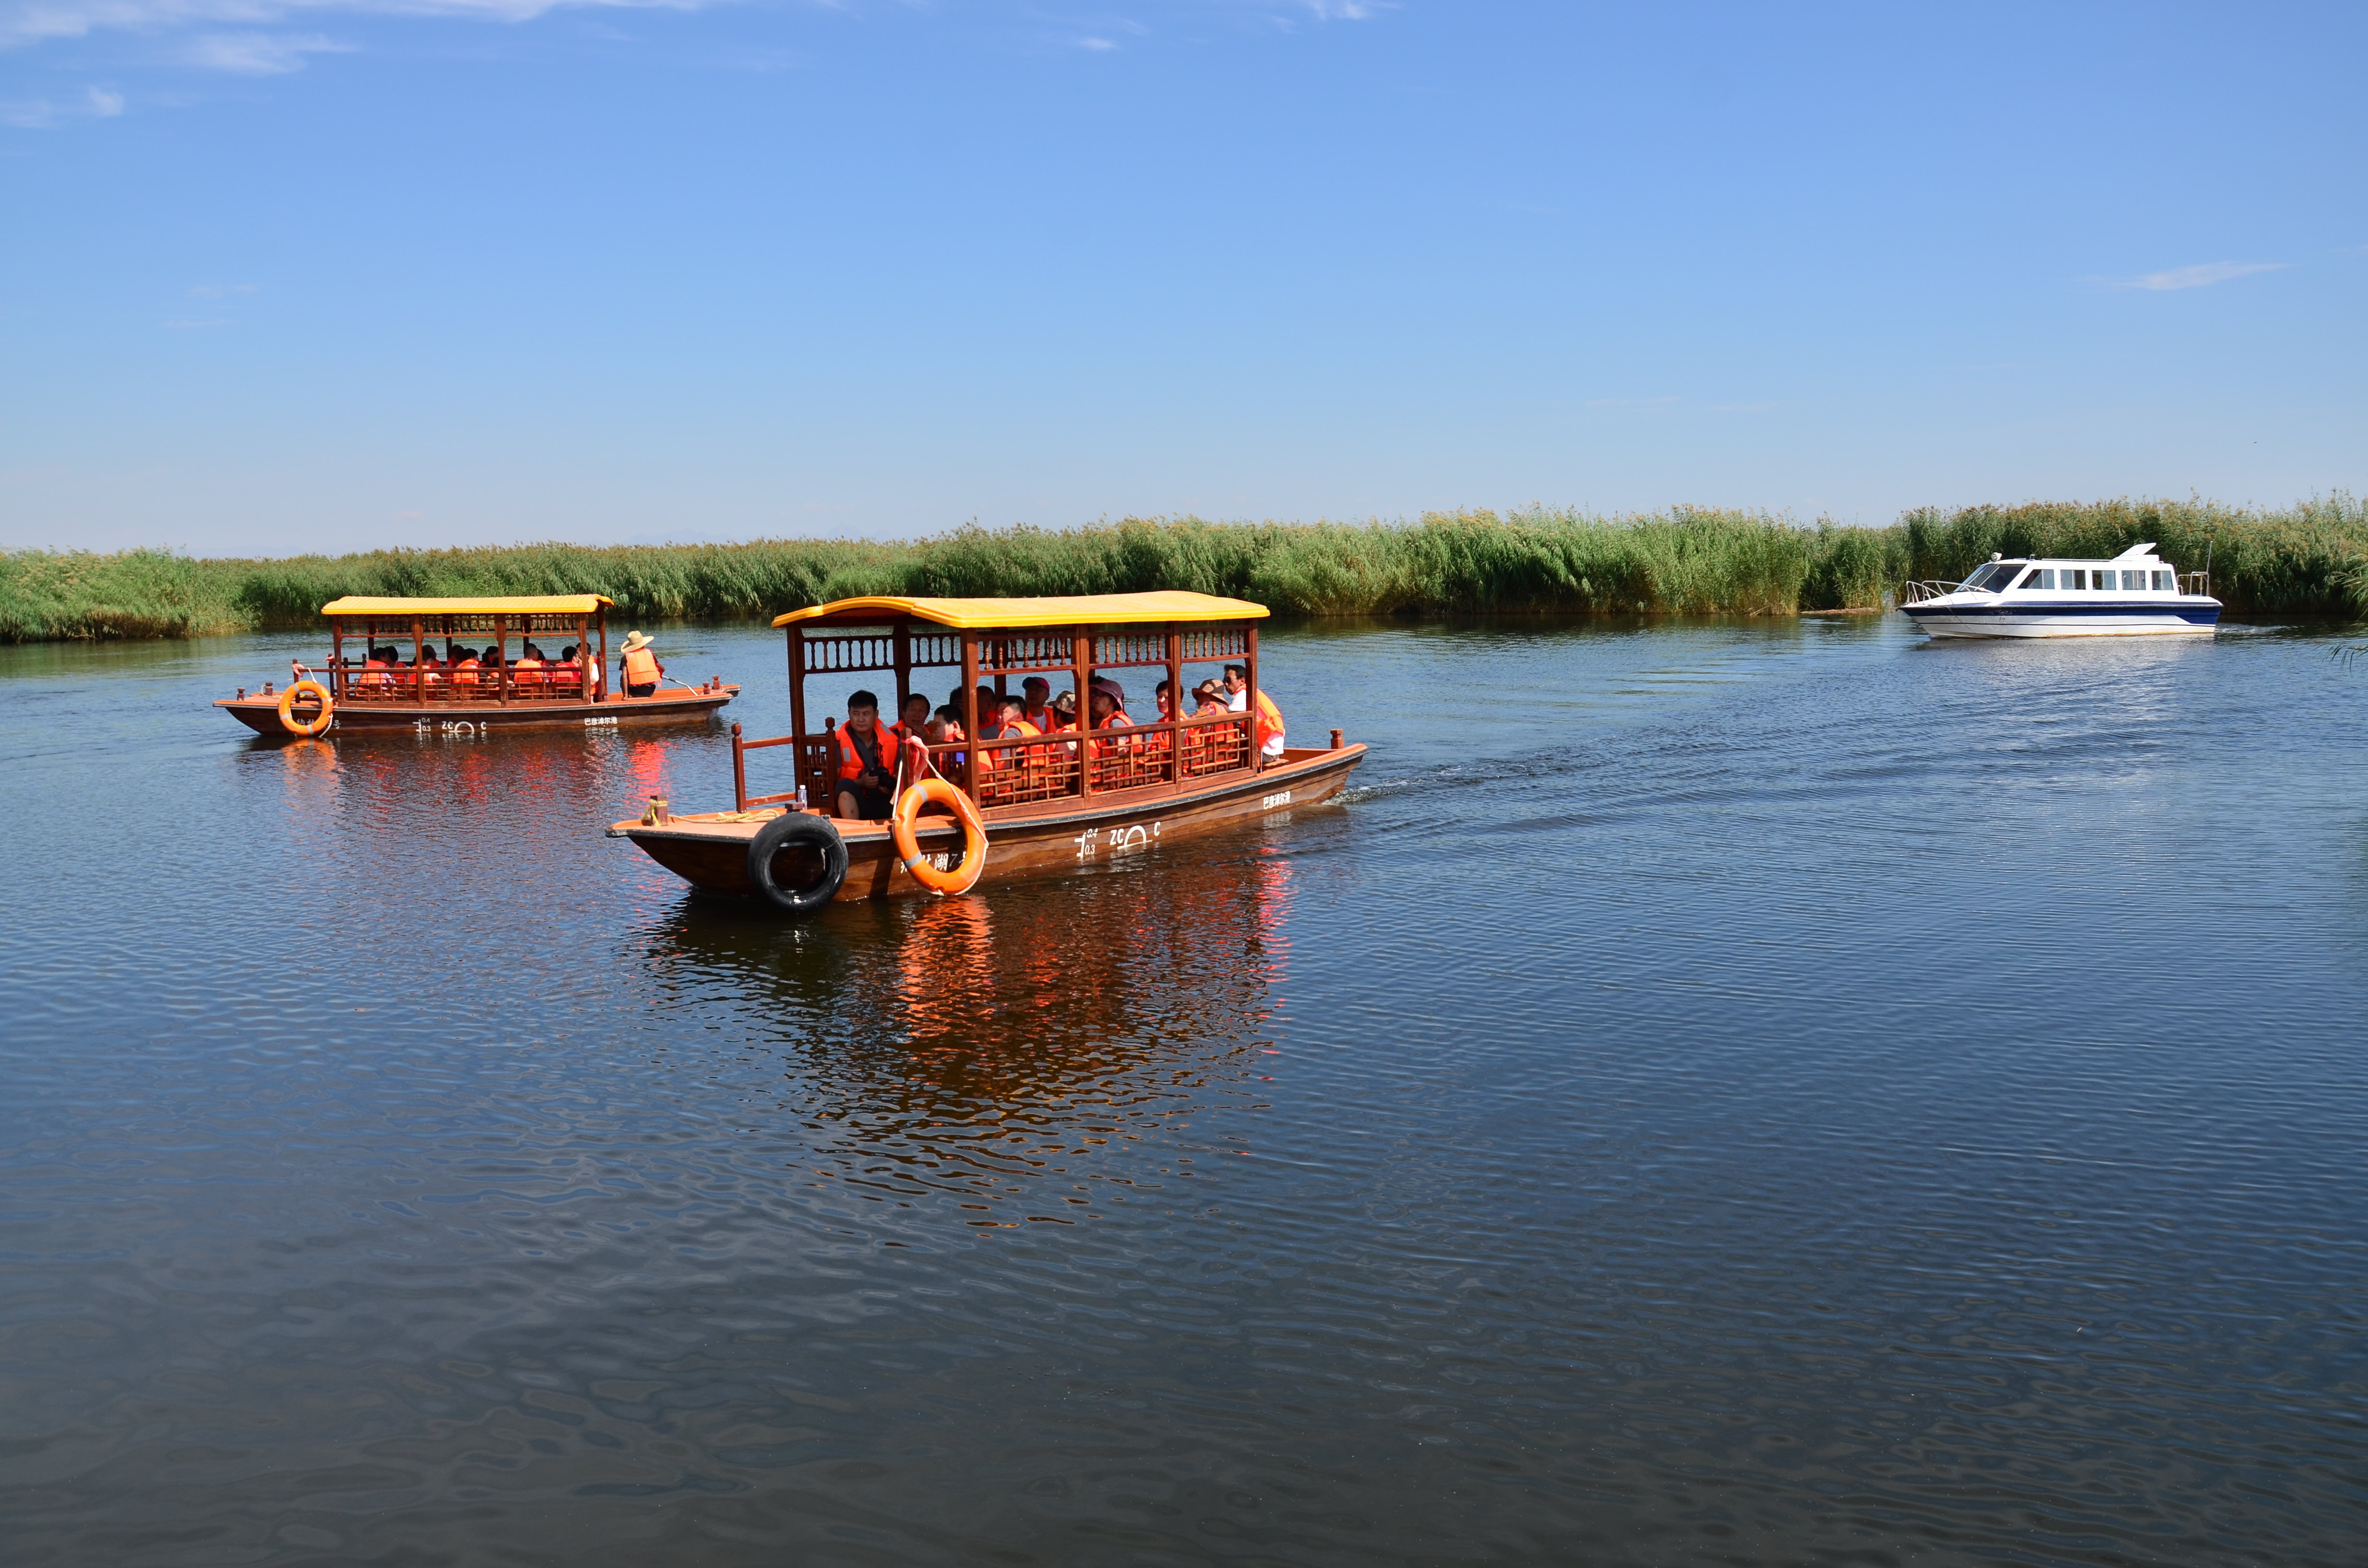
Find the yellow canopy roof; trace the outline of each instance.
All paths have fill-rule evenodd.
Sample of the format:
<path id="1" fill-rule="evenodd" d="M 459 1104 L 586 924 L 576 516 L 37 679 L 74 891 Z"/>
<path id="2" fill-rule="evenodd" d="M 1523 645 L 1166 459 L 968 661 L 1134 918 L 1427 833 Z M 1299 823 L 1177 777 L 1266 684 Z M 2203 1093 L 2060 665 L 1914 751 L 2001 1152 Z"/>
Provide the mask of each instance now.
<path id="1" fill-rule="evenodd" d="M 374 597 L 347 596 L 322 607 L 324 616 L 366 616 L 484 614 L 589 614 L 614 602 L 605 596 L 586 594 L 493 597 Z"/>
<path id="2" fill-rule="evenodd" d="M 776 628 L 802 622 L 860 624 L 914 618 L 957 629 L 1011 629 L 1035 627 L 1244 620 L 1269 617 L 1268 608 L 1256 603 L 1186 591 L 1158 591 L 1125 594 L 1019 598 L 950 598 L 882 596 L 850 598 L 788 612 L 772 620 Z"/>

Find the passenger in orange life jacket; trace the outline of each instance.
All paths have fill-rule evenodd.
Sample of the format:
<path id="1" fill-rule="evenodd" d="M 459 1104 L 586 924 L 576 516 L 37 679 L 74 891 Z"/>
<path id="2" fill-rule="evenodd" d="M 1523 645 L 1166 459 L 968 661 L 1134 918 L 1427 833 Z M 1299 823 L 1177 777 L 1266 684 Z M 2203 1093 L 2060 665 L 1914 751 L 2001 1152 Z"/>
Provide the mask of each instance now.
<path id="1" fill-rule="evenodd" d="M 1116 681 L 1104 677 L 1097 677 L 1092 680 L 1089 689 L 1090 729 L 1132 727 L 1133 721 L 1123 710 L 1123 689 Z M 1109 744 L 1116 748 L 1131 748 L 1137 743 L 1132 738 L 1112 739 Z"/>
<path id="2" fill-rule="evenodd" d="M 1160 722 L 1172 722 L 1178 719 L 1173 689 L 1170 682 L 1164 679 L 1158 682 L 1155 689 L 1155 699 Z M 1170 743 L 1170 736 L 1164 733 L 1144 736 L 1146 745 L 1156 752 L 1166 752 Z"/>
<path id="3" fill-rule="evenodd" d="M 591 644 L 570 645 L 562 651 L 559 672 L 554 677 L 564 690 L 571 692 L 580 689 L 582 677 L 579 671 L 588 674 L 593 695 L 597 698 L 604 685 L 605 671 L 602 663 L 593 656 Z"/>
<path id="4" fill-rule="evenodd" d="M 620 669 L 620 684 L 629 697 L 644 698 L 655 694 L 665 669 L 651 650 L 653 640 L 638 631 L 630 631 L 621 646 Z"/>
<path id="5" fill-rule="evenodd" d="M 927 731 L 927 739 L 931 745 L 962 744 L 965 738 L 958 711 L 951 705 L 941 705 L 936 710 Z M 951 780 L 957 778 L 963 763 L 964 753 L 957 751 L 950 754 L 933 754 L 929 760 L 930 771 Z"/>
<path id="6" fill-rule="evenodd" d="M 1279 710 L 1262 691 L 1252 693 L 1249 689 L 1246 666 L 1237 663 L 1224 665 L 1224 683 L 1228 696 L 1227 706 L 1233 711 L 1247 711 L 1255 707 L 1256 745 L 1269 757 L 1281 758 L 1284 749 L 1284 723 Z"/>
<path id="7" fill-rule="evenodd" d="M 1039 733 L 1048 733 L 1057 724 L 1049 704 L 1051 690 L 1050 682 L 1042 676 L 1029 676 L 1022 683 L 1024 698 L 1022 716 Z"/>
<path id="8" fill-rule="evenodd" d="M 998 738 L 1001 732 L 1002 699 L 992 687 L 983 684 L 974 690 L 982 740 Z"/>
<path id="9" fill-rule="evenodd" d="M 879 723 L 878 700 L 874 693 L 860 689 L 849 694 L 846 722 L 836 733 L 837 760 L 836 812 L 842 819 L 879 821 L 891 816 L 899 741 L 891 729 Z"/>
<path id="10" fill-rule="evenodd" d="M 927 696 L 916 692 L 906 695 L 900 722 L 893 727 L 899 738 L 913 737 L 927 740 L 927 731 L 932 717 L 932 710 Z"/>
<path id="11" fill-rule="evenodd" d="M 1026 719 L 1026 703 L 1023 696 L 1007 695 L 997 699 L 998 725 L 997 739 L 1033 738 L 1042 733 Z M 981 750 L 982 769 L 1004 770 L 1042 766 L 1042 747 L 1014 747 Z"/>

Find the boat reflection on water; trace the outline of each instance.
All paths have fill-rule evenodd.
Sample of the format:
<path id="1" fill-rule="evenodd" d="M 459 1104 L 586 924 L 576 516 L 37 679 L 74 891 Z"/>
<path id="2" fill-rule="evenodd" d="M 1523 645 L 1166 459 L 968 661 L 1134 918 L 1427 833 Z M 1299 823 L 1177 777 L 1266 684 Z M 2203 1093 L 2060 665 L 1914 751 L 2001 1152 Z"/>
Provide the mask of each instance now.
<path id="1" fill-rule="evenodd" d="M 712 1018 L 719 987 L 734 993 L 752 1036 L 778 1052 L 771 1107 L 797 1123 L 797 1153 L 815 1181 L 842 1183 L 852 1197 L 914 1209 L 954 1204 L 973 1227 L 1078 1222 L 1111 1205 L 1176 1191 L 1202 1163 L 1247 1153 L 1277 1055 L 1271 1027 L 1288 967 L 1291 863 L 1261 855 L 1253 833 L 1232 853 L 1185 865 L 1144 865 L 941 901 L 844 907 L 822 921 L 791 926 L 717 902 L 686 898 L 651 936 L 653 980 Z"/>

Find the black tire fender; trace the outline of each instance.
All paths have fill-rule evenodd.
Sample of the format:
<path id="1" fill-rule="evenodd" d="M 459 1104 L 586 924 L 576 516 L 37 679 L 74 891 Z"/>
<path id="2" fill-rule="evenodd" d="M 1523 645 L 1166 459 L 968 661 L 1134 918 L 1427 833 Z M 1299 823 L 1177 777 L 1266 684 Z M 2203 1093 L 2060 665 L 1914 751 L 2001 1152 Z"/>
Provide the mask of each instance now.
<path id="1" fill-rule="evenodd" d="M 748 845 L 746 877 L 757 895 L 783 912 L 797 916 L 808 916 L 831 903 L 844 882 L 848 869 L 848 855 L 841 835 L 829 819 L 811 813 L 792 811 L 764 824 Z M 772 876 L 772 862 L 782 850 L 799 845 L 810 846 L 819 853 L 825 865 L 821 877 L 804 888 L 786 889 L 777 884 Z"/>

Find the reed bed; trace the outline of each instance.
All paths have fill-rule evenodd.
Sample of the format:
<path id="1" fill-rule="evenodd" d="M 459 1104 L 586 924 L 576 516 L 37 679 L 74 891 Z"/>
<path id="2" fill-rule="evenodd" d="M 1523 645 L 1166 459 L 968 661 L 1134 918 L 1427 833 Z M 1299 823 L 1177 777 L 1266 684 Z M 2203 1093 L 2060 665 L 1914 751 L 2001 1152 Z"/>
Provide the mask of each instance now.
<path id="1" fill-rule="evenodd" d="M 1992 552 L 2104 556 L 2149 540 L 2183 570 L 2201 568 L 2210 549 L 2215 588 L 2237 619 L 2350 620 L 2368 614 L 2368 508 L 2343 494 L 2273 512 L 2203 502 L 2120 501 L 1914 511 L 1888 528 L 1802 526 L 1772 514 L 1689 508 L 1610 518 L 1546 508 L 1430 513 L 1411 523 L 1214 523 L 1192 517 L 1127 520 L 1072 530 L 963 528 L 921 541 L 767 540 L 743 544 L 592 548 L 557 543 L 258 560 L 195 559 L 160 551 L 0 552 L 0 641 L 174 637 L 317 626 L 319 606 L 342 595 L 450 596 L 598 591 L 613 598 L 624 620 L 752 619 L 855 594 L 1053 595 L 1184 588 L 1258 600 L 1282 616 L 1796 614 L 1805 610 L 1880 608 L 1907 578 L 1959 579 Z"/>

